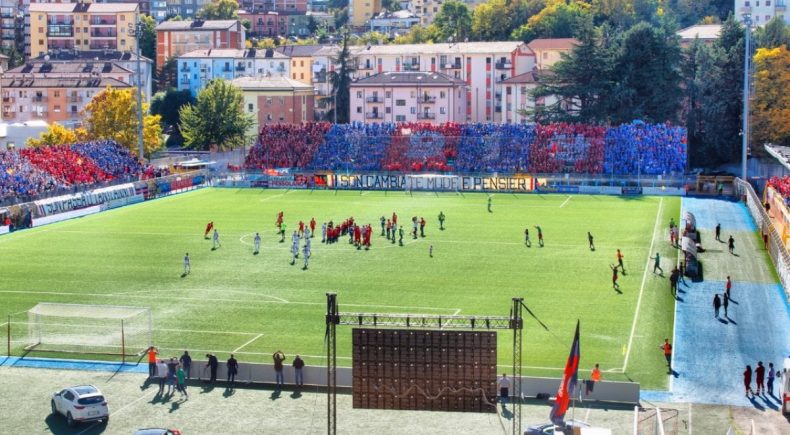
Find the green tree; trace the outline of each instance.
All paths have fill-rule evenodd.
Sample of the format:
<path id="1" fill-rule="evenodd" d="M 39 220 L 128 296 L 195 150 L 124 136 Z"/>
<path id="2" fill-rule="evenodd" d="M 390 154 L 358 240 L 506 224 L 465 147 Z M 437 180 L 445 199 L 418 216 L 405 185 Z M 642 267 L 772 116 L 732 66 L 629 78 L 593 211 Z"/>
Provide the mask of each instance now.
<path id="1" fill-rule="evenodd" d="M 472 26 L 471 31 L 473 39 L 484 41 L 491 41 L 506 40 L 510 38 L 510 31 L 512 24 L 511 18 L 508 14 L 506 0 L 488 0 L 475 8 L 472 20 Z"/>
<path id="2" fill-rule="evenodd" d="M 519 27 L 512 32 L 512 38 L 528 42 L 537 38 L 565 38 L 572 37 L 580 22 L 591 13 L 589 4 L 579 1 L 572 1 L 568 4 L 563 0 L 550 0 L 546 7 L 539 13 L 529 18 L 526 24 Z"/>
<path id="3" fill-rule="evenodd" d="M 701 119 L 699 123 L 699 145 L 690 149 L 690 161 L 693 166 L 715 167 L 721 164 L 736 161 L 740 153 L 740 138 L 742 111 L 744 29 L 731 15 L 723 24 L 720 38 L 714 42 L 710 48 L 709 57 L 700 54 L 699 68 L 696 81 L 699 93 L 699 104 L 701 108 Z"/>
<path id="4" fill-rule="evenodd" d="M 438 27 L 434 24 L 424 27 L 419 25 L 413 26 L 406 35 L 396 36 L 394 40 L 394 44 L 416 44 L 437 42 L 441 40 L 438 36 Z"/>
<path id="5" fill-rule="evenodd" d="M 195 14 L 195 18 L 199 20 L 229 20 L 238 18 L 239 3 L 235 0 L 216 0 L 205 5 Z"/>
<path id="6" fill-rule="evenodd" d="M 440 11 L 436 14 L 433 24 L 437 27 L 438 38 L 443 41 L 447 41 L 450 37 L 454 41 L 463 41 L 470 36 L 472 25 L 472 16 L 467 5 L 457 0 L 449 0 L 441 5 Z"/>
<path id="7" fill-rule="evenodd" d="M 152 97 L 150 108 L 149 112 L 153 115 L 159 115 L 165 132 L 169 133 L 167 146 L 181 146 L 183 143 L 183 137 L 180 131 L 180 108 L 186 105 L 196 103 L 194 98 L 189 90 L 184 90 L 180 91 L 174 88 L 170 88 L 165 92 L 159 92 Z"/>
<path id="8" fill-rule="evenodd" d="M 373 31 L 369 31 L 357 36 L 353 36 L 350 40 L 350 45 L 373 45 L 386 44 L 390 42 L 390 37 L 386 34 L 381 32 Z"/>
<path id="9" fill-rule="evenodd" d="M 703 71 L 708 71 L 713 67 L 711 49 L 696 38 L 683 52 L 683 60 L 681 70 L 682 81 L 685 92 L 682 113 L 687 131 L 688 146 L 691 154 L 701 145 L 702 139 L 703 123 L 702 90 L 704 85 L 701 81 Z"/>
<path id="10" fill-rule="evenodd" d="M 25 60 L 24 55 L 14 47 L 9 48 L 0 48 L 0 53 L 9 57 L 9 69 L 14 68 L 18 66 L 23 65 Z"/>
<path id="11" fill-rule="evenodd" d="M 177 59 L 172 57 L 167 59 L 163 65 L 157 65 L 157 69 L 155 71 L 155 81 L 157 90 L 161 91 L 165 91 L 170 88 L 177 86 Z"/>
<path id="12" fill-rule="evenodd" d="M 643 22 L 636 25 L 623 34 L 615 65 L 614 75 L 618 80 L 611 97 L 614 104 L 611 113 L 612 123 L 624 123 L 639 119 L 650 122 L 676 121 L 680 106 L 681 96 L 679 68 L 681 59 L 679 42 L 677 36 L 662 29 Z"/>
<path id="13" fill-rule="evenodd" d="M 400 1 L 398 0 L 382 0 L 382 8 L 386 9 L 388 11 L 393 12 L 401 10 Z"/>
<path id="14" fill-rule="evenodd" d="M 152 60 L 156 60 L 156 22 L 153 17 L 146 15 L 140 15 L 140 22 L 142 25 L 142 31 L 139 38 L 140 48 L 142 56 Z"/>
<path id="15" fill-rule="evenodd" d="M 609 122 L 610 98 L 614 84 L 614 49 L 605 34 L 605 28 L 594 29 L 591 16 L 582 21 L 576 36 L 579 42 L 566 57 L 554 64 L 550 72 L 541 74 L 539 84 L 532 94 L 534 98 L 543 98 L 547 101 L 557 101 L 554 103 L 536 107 L 535 118 L 538 122 L 560 121 L 599 124 Z"/>
<path id="16" fill-rule="evenodd" d="M 113 140 L 130 149 L 133 153 L 138 154 L 138 126 L 136 108 L 136 94 L 131 88 L 123 89 L 107 87 L 93 97 L 89 103 L 83 108 L 82 114 L 88 137 L 92 140 Z M 143 104 L 143 131 L 144 153 L 148 155 L 160 148 L 162 144 L 161 136 L 162 132 L 159 115 L 146 114 L 149 104 Z"/>
<path id="17" fill-rule="evenodd" d="M 332 86 L 332 90 L 335 104 L 329 117 L 331 119 L 336 118 L 338 123 L 348 123 L 350 114 L 350 93 L 351 76 L 355 70 L 354 62 L 349 49 L 349 31 L 345 28 L 342 32 L 342 43 L 341 48 L 336 57 L 331 57 L 331 62 L 338 67 L 329 73 L 329 79 Z"/>
<path id="18" fill-rule="evenodd" d="M 763 48 L 775 48 L 783 45 L 790 48 L 790 29 L 785 23 L 781 16 L 777 15 L 762 27 L 758 27 L 755 32 L 756 46 Z"/>
<path id="19" fill-rule="evenodd" d="M 181 107 L 179 113 L 181 122 L 180 127 L 184 140 L 184 146 L 191 149 L 204 150 L 215 147 L 220 150 L 226 150 L 246 145 L 248 141 L 247 132 L 254 123 L 254 119 L 243 111 L 243 96 L 241 90 L 235 87 L 231 83 L 221 79 L 214 79 L 198 95 L 195 104 L 189 104 Z"/>

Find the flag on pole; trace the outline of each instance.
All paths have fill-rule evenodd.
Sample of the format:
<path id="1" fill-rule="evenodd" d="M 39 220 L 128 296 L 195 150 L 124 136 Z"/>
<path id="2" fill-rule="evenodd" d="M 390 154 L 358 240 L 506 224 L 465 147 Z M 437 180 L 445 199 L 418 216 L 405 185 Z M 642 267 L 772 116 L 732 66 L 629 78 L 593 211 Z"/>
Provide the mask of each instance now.
<path id="1" fill-rule="evenodd" d="M 557 393 L 555 402 L 550 413 L 550 420 L 555 424 L 560 425 L 564 420 L 564 416 L 569 406 L 570 400 L 573 396 L 577 381 L 578 370 L 580 355 L 579 332 L 579 321 L 577 320 L 576 330 L 573 342 L 560 385 Z"/>

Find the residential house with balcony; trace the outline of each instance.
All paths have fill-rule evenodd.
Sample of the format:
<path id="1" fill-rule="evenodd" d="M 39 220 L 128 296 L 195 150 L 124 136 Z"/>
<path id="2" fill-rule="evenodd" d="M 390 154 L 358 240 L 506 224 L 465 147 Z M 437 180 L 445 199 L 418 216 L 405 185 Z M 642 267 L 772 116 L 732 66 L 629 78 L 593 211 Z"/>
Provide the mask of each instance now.
<path id="1" fill-rule="evenodd" d="M 534 109 L 539 106 L 550 105 L 557 103 L 556 97 L 550 96 L 536 99 L 532 96 L 532 92 L 538 85 L 541 75 L 548 74 L 551 72 L 535 70 L 515 76 L 503 81 L 498 85 L 501 96 L 500 100 L 496 103 L 501 109 L 503 123 L 532 123 L 536 122 L 534 115 Z"/>
<path id="2" fill-rule="evenodd" d="M 5 122 L 24 122 L 34 120 L 42 120 L 50 124 L 56 122 L 68 127 L 75 127 L 81 124 L 82 117 L 80 113 L 92 98 L 107 87 L 120 88 L 127 88 L 131 86 L 114 78 L 104 78 L 86 75 L 80 78 L 38 78 L 34 77 L 22 78 L 3 77 L 0 81 L 2 85 L 2 117 Z"/>
<path id="3" fill-rule="evenodd" d="M 369 20 L 370 20 L 382 10 L 382 0 L 349 0 L 348 7 L 349 24 L 353 27 L 359 29 L 367 28 Z"/>
<path id="4" fill-rule="evenodd" d="M 151 0 L 151 16 L 154 17 L 157 23 L 163 22 L 169 17 L 179 16 L 183 19 L 189 20 L 193 19 L 196 13 L 205 5 L 211 3 L 211 0 Z"/>
<path id="5" fill-rule="evenodd" d="M 312 83 L 316 91 L 315 106 L 316 119 L 325 120 L 328 112 L 333 106 L 332 93 L 332 88 L 330 80 L 330 73 L 335 70 L 336 65 L 332 59 L 336 59 L 339 49 L 336 45 L 325 46 L 312 54 Z"/>
<path id="6" fill-rule="evenodd" d="M 287 45 L 277 47 L 276 51 L 290 58 L 290 78 L 309 85 L 313 85 L 314 73 L 313 75 L 314 55 L 325 47 L 322 45 Z M 323 77 L 324 83 L 326 80 L 326 72 L 324 71 Z"/>
<path id="7" fill-rule="evenodd" d="M 110 71 L 117 71 L 116 66 L 123 70 L 131 72 L 131 77 L 121 80 L 133 86 L 137 85 L 137 56 L 134 52 L 109 51 L 60 51 L 28 59 L 27 64 L 37 67 L 48 64 L 52 68 L 60 72 L 64 68 L 70 68 L 74 70 L 85 69 L 85 72 L 93 72 L 110 67 Z M 149 102 L 152 94 L 152 82 L 153 60 L 140 56 L 140 74 L 144 100 Z M 110 77 L 119 78 L 114 76 Z"/>
<path id="8" fill-rule="evenodd" d="M 308 0 L 240 0 L 239 5 L 242 10 L 252 13 L 275 12 L 298 13 L 305 14 L 308 10 Z"/>
<path id="9" fill-rule="evenodd" d="M 290 58 L 283 54 L 272 49 L 210 49 L 208 50 L 195 50 L 182 55 L 177 58 L 177 81 L 179 90 L 189 90 L 194 96 L 213 79 L 219 79 L 232 80 L 236 78 L 253 76 L 262 77 L 288 77 L 290 73 Z"/>
<path id="10" fill-rule="evenodd" d="M 225 49 L 243 49 L 245 39 L 245 29 L 239 20 L 208 20 L 204 21 L 166 21 L 156 26 L 157 38 L 157 54 L 156 65 L 163 65 L 169 58 L 176 58 L 186 53 L 198 50 Z"/>
<path id="11" fill-rule="evenodd" d="M 350 86 L 350 121 L 370 123 L 391 122 L 425 122 L 435 124 L 466 121 L 467 98 L 466 85 L 464 81 L 439 72 L 405 72 L 384 72 L 355 80 Z"/>
<path id="12" fill-rule="evenodd" d="M 509 78 L 531 71 L 535 66 L 535 53 L 522 42 L 516 41 L 503 41 L 499 42 L 479 42 L 393 45 L 378 45 L 355 47 L 352 52 L 356 60 L 355 77 L 360 79 L 385 72 L 439 72 L 466 84 L 465 113 L 467 122 L 502 122 L 502 113 L 496 109 L 499 98 L 497 84 Z"/>
<path id="13" fill-rule="evenodd" d="M 239 77 L 230 82 L 241 90 L 243 94 L 243 110 L 254 117 L 255 123 L 252 127 L 250 133 L 258 133 L 261 125 L 274 124 L 297 124 L 314 121 L 314 90 L 311 86 L 287 77 Z"/>
<path id="14" fill-rule="evenodd" d="M 288 31 L 288 15 L 273 11 L 260 11 L 252 12 L 245 10 L 238 11 L 240 22 L 249 21 L 250 25 L 249 36 L 257 38 L 270 38 L 287 35 Z"/>
<path id="15" fill-rule="evenodd" d="M 760 26 L 764 25 L 773 18 L 778 16 L 783 19 L 785 23 L 790 24 L 790 13 L 787 6 L 789 0 L 735 0 L 734 9 L 735 16 L 739 21 L 743 22 L 744 14 L 749 14 L 754 25 Z"/>
<path id="16" fill-rule="evenodd" d="M 43 54 L 62 51 L 131 50 L 135 48 L 135 40 L 129 31 L 134 25 L 136 16 L 139 12 L 139 5 L 135 3 L 34 3 L 29 6 L 30 16 L 29 28 L 30 38 L 30 57 L 37 57 Z"/>

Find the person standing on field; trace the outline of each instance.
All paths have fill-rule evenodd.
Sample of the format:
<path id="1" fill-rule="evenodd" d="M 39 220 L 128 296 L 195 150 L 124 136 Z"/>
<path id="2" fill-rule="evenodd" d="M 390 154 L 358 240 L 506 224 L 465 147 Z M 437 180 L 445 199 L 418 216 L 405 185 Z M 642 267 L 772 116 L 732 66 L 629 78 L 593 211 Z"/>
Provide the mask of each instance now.
<path id="1" fill-rule="evenodd" d="M 293 359 L 292 366 L 294 367 L 295 379 L 295 384 L 298 388 L 303 386 L 303 369 L 305 365 L 304 361 L 300 357 L 299 355 L 296 355 L 294 361 Z"/>
<path id="2" fill-rule="evenodd" d="M 150 346 L 147 350 L 148 359 L 149 367 L 149 379 L 156 376 L 156 370 L 158 350 L 154 346 Z"/>
<path id="3" fill-rule="evenodd" d="M 595 251 L 594 240 L 593 236 L 588 230 L 587 236 L 588 238 L 589 248 L 591 251 Z"/>
<path id="4" fill-rule="evenodd" d="M 612 270 L 612 283 L 613 289 L 614 289 L 619 292 L 619 284 L 617 283 L 618 277 L 618 269 L 615 265 L 610 265 L 610 269 Z"/>
<path id="5" fill-rule="evenodd" d="M 728 318 L 728 314 L 729 298 L 725 292 L 723 295 L 722 307 L 723 305 L 725 316 L 725 318 Z"/>
<path id="6" fill-rule="evenodd" d="M 721 224 L 719 223 L 718 222 L 715 228 L 715 240 L 717 241 L 721 241 L 721 237 L 720 239 L 721 233 Z"/>
<path id="7" fill-rule="evenodd" d="M 601 372 L 599 368 L 599 364 L 596 363 L 594 368 L 591 372 L 591 376 L 589 382 L 588 380 L 587 385 L 586 394 L 588 395 L 594 391 L 594 385 L 596 382 L 600 382 L 601 378 Z"/>
<path id="8" fill-rule="evenodd" d="M 717 318 L 719 317 L 719 313 L 721 305 L 721 301 L 719 295 L 715 294 L 713 301 L 715 316 Z"/>
<path id="9" fill-rule="evenodd" d="M 188 401 L 188 395 L 185 382 L 186 378 L 185 372 L 182 366 L 179 366 L 176 371 L 177 383 L 177 389 L 183 397 L 185 395 Z"/>
<path id="10" fill-rule="evenodd" d="M 383 236 L 385 235 L 386 223 L 386 218 L 382 215 L 380 218 L 381 232 L 381 236 Z"/>
<path id="11" fill-rule="evenodd" d="M 254 239 L 254 254 L 258 254 L 260 250 L 261 239 L 260 234 L 256 232 Z"/>
<path id="12" fill-rule="evenodd" d="M 537 229 L 538 233 L 538 239 L 539 245 L 541 248 L 544 247 L 544 243 L 542 229 L 541 227 L 536 225 L 535 228 Z"/>
<path id="13" fill-rule="evenodd" d="M 653 272 L 655 275 L 656 271 L 657 270 L 661 271 L 659 275 L 663 276 L 663 270 L 660 266 L 660 254 L 658 251 L 655 256 L 656 257 L 650 258 L 655 260 L 654 265 Z"/>
<path id="14" fill-rule="evenodd" d="M 206 354 L 207 362 L 206 367 L 210 369 L 210 378 L 209 382 L 213 384 L 216 380 L 218 365 L 219 365 L 218 360 L 216 356 L 212 354 Z"/>
<path id="15" fill-rule="evenodd" d="M 755 370 L 756 386 L 758 396 L 764 394 L 764 388 L 765 368 L 762 361 L 759 361 Z"/>
<path id="16" fill-rule="evenodd" d="M 399 245 L 402 246 L 403 246 L 403 242 L 404 230 L 402 224 L 399 229 Z M 394 242 L 394 237 L 393 240 Z"/>
<path id="17" fill-rule="evenodd" d="M 768 395 L 773 396 L 774 393 L 773 386 L 774 381 L 776 374 L 773 363 L 769 363 L 769 366 L 767 376 L 767 384 L 766 384 Z"/>
<path id="18" fill-rule="evenodd" d="M 735 243 L 732 235 L 730 235 L 728 241 L 728 250 L 730 254 L 734 254 Z"/>
<path id="19" fill-rule="evenodd" d="M 751 392 L 753 396 L 754 394 L 751 388 L 752 370 L 751 366 L 747 365 L 745 370 L 743 373 L 743 381 L 745 389 L 745 394 L 747 398 Z"/>
<path id="20" fill-rule="evenodd" d="M 527 247 L 531 247 L 531 243 L 530 239 L 529 230 L 528 228 L 525 228 L 524 235 L 525 233 L 525 244 Z"/>
<path id="21" fill-rule="evenodd" d="M 184 276 L 188 275 L 191 271 L 191 264 L 190 260 L 189 255 L 188 253 L 185 253 L 184 260 L 184 270 L 183 274 Z"/>
<path id="22" fill-rule="evenodd" d="M 625 271 L 623 261 L 624 255 L 622 254 L 620 249 L 617 249 L 616 258 L 618 263 L 618 267 L 622 269 L 623 274 L 625 275 Z"/>
<path id="23" fill-rule="evenodd" d="M 671 362 L 672 356 L 672 346 L 669 342 L 667 337 L 664 342 L 660 347 L 663 351 L 665 358 L 667 362 L 668 368 L 670 375 L 672 372 Z"/>
<path id="24" fill-rule="evenodd" d="M 445 216 L 443 212 L 441 210 L 438 216 L 438 220 L 440 224 L 440 230 L 444 230 L 444 229 L 443 225 L 445 220 Z"/>
<path id="25" fill-rule="evenodd" d="M 727 276 L 727 279 L 725 288 L 725 292 L 729 300 L 730 298 L 731 300 L 731 294 L 732 282 L 730 276 Z"/>
<path id="26" fill-rule="evenodd" d="M 488 195 L 487 202 L 487 208 L 489 213 L 492 213 L 492 195 Z"/>
<path id="27" fill-rule="evenodd" d="M 213 236 L 213 250 L 215 250 L 219 248 L 221 246 L 219 238 L 218 230 L 216 229 L 214 229 Z"/>

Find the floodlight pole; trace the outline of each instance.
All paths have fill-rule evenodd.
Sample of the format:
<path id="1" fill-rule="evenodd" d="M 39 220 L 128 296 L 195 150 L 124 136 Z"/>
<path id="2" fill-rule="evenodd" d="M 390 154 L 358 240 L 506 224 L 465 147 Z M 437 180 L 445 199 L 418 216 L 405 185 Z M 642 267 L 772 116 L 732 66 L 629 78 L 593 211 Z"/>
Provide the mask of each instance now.
<path id="1" fill-rule="evenodd" d="M 745 27 L 745 42 L 744 65 L 743 90 L 742 136 L 741 163 L 741 178 L 747 182 L 747 161 L 749 134 L 749 119 L 750 73 L 750 61 L 751 51 L 750 44 L 751 22 L 751 15 L 749 11 L 742 14 Z"/>
<path id="2" fill-rule="evenodd" d="M 140 20 L 140 15 L 136 13 L 135 23 L 129 25 L 129 31 L 135 39 L 136 43 L 136 74 L 137 78 L 136 83 L 136 92 L 137 96 L 136 101 L 137 124 L 138 157 L 142 162 L 144 159 L 144 139 L 143 126 L 142 103 L 142 83 L 141 60 L 141 56 L 140 37 L 142 33 L 143 24 Z"/>
<path id="3" fill-rule="evenodd" d="M 521 435 L 521 420 L 522 414 L 521 410 L 522 384 L 522 342 L 523 320 L 522 316 L 523 298 L 515 298 L 514 296 L 510 326 L 513 330 L 513 341 L 512 372 L 514 388 L 513 404 L 512 431 L 512 435 Z"/>

